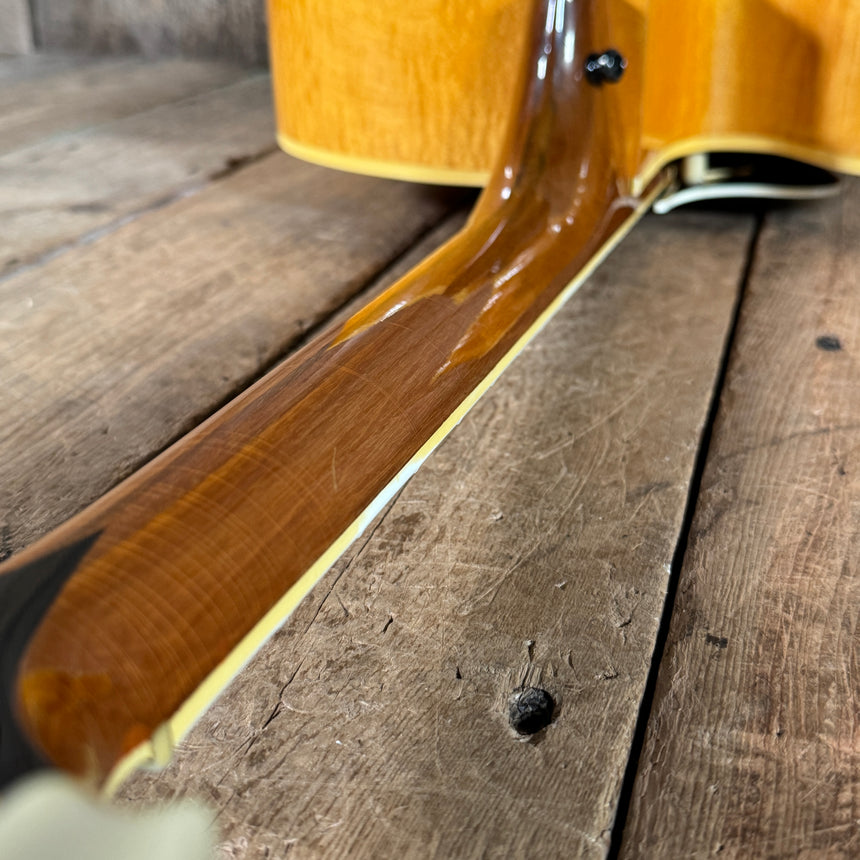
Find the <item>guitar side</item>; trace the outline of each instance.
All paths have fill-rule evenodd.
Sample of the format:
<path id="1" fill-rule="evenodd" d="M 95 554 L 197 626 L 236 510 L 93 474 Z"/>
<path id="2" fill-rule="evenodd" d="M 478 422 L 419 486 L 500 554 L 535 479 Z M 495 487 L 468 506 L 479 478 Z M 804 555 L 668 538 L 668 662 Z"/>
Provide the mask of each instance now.
<path id="1" fill-rule="evenodd" d="M 286 151 L 331 167 L 422 181 L 483 186 L 502 147 L 507 105 L 525 56 L 529 3 L 509 0 L 440 0 L 405 6 L 395 0 L 317 4 L 310 0 L 269 0 L 269 14 L 273 34 L 272 57 L 279 139 Z M 785 156 L 839 172 L 860 174 L 860 6 L 852 0 L 696 0 L 607 0 L 600 36 L 606 46 L 619 47 L 628 59 L 628 85 L 613 96 L 616 145 L 624 146 L 624 170 L 642 186 L 665 165 L 691 154 L 713 152 L 745 152 Z"/>

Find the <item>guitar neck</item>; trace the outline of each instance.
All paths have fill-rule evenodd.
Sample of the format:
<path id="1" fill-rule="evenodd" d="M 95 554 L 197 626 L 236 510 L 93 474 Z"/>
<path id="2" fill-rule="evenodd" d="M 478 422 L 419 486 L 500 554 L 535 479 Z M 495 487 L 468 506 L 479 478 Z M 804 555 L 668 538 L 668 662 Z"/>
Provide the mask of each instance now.
<path id="1" fill-rule="evenodd" d="M 612 138 L 625 132 L 608 124 L 607 86 L 591 85 L 582 73 L 589 55 L 608 46 L 597 43 L 600 2 L 536 2 L 529 51 L 503 156 L 464 230 L 345 324 L 331 328 L 99 502 L 0 568 L 1 635 L 15 646 L 4 654 L 2 701 L 2 781 L 46 762 L 104 784 L 142 761 L 165 761 L 174 743 L 309 589 L 634 222 L 667 182 L 661 173 L 638 198 L 613 155 Z"/>

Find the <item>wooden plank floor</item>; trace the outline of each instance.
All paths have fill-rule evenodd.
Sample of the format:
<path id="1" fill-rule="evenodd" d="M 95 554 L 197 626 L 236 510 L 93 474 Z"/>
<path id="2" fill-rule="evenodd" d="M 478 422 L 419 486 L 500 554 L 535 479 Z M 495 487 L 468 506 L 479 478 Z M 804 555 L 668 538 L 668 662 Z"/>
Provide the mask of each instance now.
<path id="1" fill-rule="evenodd" d="M 858 403 L 860 183 L 849 183 L 842 199 L 766 213 L 690 212 L 646 218 L 450 437 L 192 731 L 165 772 L 128 779 L 118 802 L 135 807 L 187 794 L 211 806 L 221 857 L 708 857 L 852 857 L 860 846 L 858 696 Z M 0 60 L 3 105 L 16 120 L 0 130 L 0 261 L 0 376 L 6 407 L 0 418 L 0 554 L 16 552 L 98 496 L 255 378 L 343 305 L 381 288 L 463 224 L 468 194 L 351 176 L 302 164 L 274 151 L 265 78 L 217 64 L 47 59 Z M 526 742 L 507 725 L 509 699 L 522 684 L 545 687 L 558 702 L 551 726 Z M 111 157 L 117 141 L 136 158 Z"/>
<path id="2" fill-rule="evenodd" d="M 777 211 L 767 216 L 753 263 L 685 558 L 643 751 L 622 857 L 689 856 L 848 858 L 860 856 L 860 500 L 860 183 L 852 181 L 843 198 L 818 205 Z"/>

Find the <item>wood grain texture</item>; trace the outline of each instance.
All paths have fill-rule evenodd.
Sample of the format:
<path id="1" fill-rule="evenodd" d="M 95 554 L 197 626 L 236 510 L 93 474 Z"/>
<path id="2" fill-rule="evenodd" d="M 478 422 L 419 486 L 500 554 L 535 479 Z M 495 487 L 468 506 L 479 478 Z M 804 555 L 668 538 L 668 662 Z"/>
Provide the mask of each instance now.
<path id="1" fill-rule="evenodd" d="M 535 8 L 524 84 L 506 147 L 507 159 L 484 191 L 463 231 L 344 325 L 327 330 L 108 495 L 3 567 L 7 575 L 86 538 L 89 543 L 57 598 L 32 629 L 5 690 L 6 710 L 52 763 L 101 783 L 119 766 L 161 759 L 312 585 L 530 339 L 644 211 L 670 178 L 662 175 L 642 201 L 625 194 L 609 142 L 613 124 L 603 91 L 582 83 L 583 53 L 604 17 L 601 4 L 553 2 Z"/>
<path id="2" fill-rule="evenodd" d="M 35 0 L 36 20 L 43 48 L 47 50 L 73 50 L 94 53 L 138 53 L 151 57 L 167 54 L 216 58 L 254 65 L 266 65 L 267 59 L 265 10 L 262 0 L 94 0 Z"/>
<path id="3" fill-rule="evenodd" d="M 532 3 L 505 0 L 436 0 L 407 4 L 397 0 L 319 3 L 314 0 L 269 0 L 273 75 L 279 131 L 286 137 L 325 154 L 347 156 L 397 172 L 394 166 L 489 173 L 501 152 L 526 53 Z M 588 37 L 590 47 L 584 53 L 611 45 L 622 48 L 633 63 L 623 88 L 607 88 L 604 98 L 617 102 L 618 124 L 626 129 L 616 142 L 638 147 L 639 136 L 635 129 L 640 115 L 644 22 L 641 12 L 644 1 L 609 0 L 601 5 L 601 24 Z M 627 158 L 617 160 L 625 176 L 628 172 Z"/>
<path id="4" fill-rule="evenodd" d="M 42 141 L 53 135 L 83 130 L 234 83 L 248 74 L 240 68 L 227 63 L 175 60 L 155 63 L 134 59 L 95 61 L 91 58 L 38 54 L 23 61 L 10 58 L 0 58 L 0 116 L 4 117 L 0 130 L 0 154 Z"/>
<path id="5" fill-rule="evenodd" d="M 498 382 L 368 532 L 368 537 L 335 567 L 190 735 L 171 766 L 160 775 L 137 773 L 124 787 L 123 798 L 134 805 L 187 794 L 213 805 L 224 857 L 600 857 L 604 854 L 661 608 L 693 463 L 752 227 L 749 218 L 690 215 L 644 221 Z M 520 683 L 541 683 L 559 700 L 558 714 L 551 727 L 531 742 L 518 740 L 505 721 L 507 698 Z"/>
<path id="6" fill-rule="evenodd" d="M 860 712 L 858 613 L 860 609 L 860 450 L 857 440 L 860 427 L 860 314 L 856 298 L 860 267 L 860 184 L 853 181 L 843 199 L 771 213 L 761 236 L 696 511 L 622 851 L 623 857 L 850 858 L 860 853 L 860 751 L 857 717 Z"/>
<path id="7" fill-rule="evenodd" d="M 101 495 L 260 373 L 320 320 L 364 285 L 458 203 L 459 194 L 327 171 L 276 153 L 192 196 L 141 217 L 101 239 L 0 283 L 0 374 L 6 403 L 0 433 L 0 498 L 4 555 L 15 552 Z M 140 139 L 141 153 L 154 143 Z"/>
<path id="8" fill-rule="evenodd" d="M 201 187 L 209 179 L 243 161 L 269 151 L 273 147 L 269 83 L 265 75 L 254 75 L 230 86 L 87 129 L 60 135 L 0 156 L 0 216 L 4 225 L 0 241 L 0 274 L 6 274 L 53 251 L 63 244 L 79 240 L 144 210 Z"/>
<path id="9" fill-rule="evenodd" d="M 272 60 L 279 128 L 285 142 L 307 146 L 309 157 L 355 159 L 354 168 L 395 174 L 416 166 L 476 177 L 493 167 L 502 142 L 503 125 L 524 55 L 529 3 L 512 0 L 440 0 L 405 5 L 399 0 L 334 0 L 323 5 L 311 0 L 269 0 L 273 43 Z M 642 131 L 628 143 L 626 175 L 649 174 L 654 167 L 694 151 L 747 151 L 779 154 L 808 160 L 835 169 L 860 173 L 860 7 L 855 0 L 708 0 L 680 3 L 675 0 L 611 0 L 603 4 L 608 26 L 589 43 L 587 53 L 616 48 L 629 60 L 625 78 L 637 80 L 619 107 L 619 115 Z"/>

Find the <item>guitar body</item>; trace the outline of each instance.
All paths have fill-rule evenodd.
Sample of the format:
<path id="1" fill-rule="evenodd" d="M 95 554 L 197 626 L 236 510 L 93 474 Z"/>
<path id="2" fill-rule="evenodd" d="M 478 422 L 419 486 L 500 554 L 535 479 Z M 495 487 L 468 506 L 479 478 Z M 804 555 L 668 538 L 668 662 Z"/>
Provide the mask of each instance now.
<path id="1" fill-rule="evenodd" d="M 453 184 L 484 184 L 501 150 L 507 119 L 525 55 L 531 3 L 520 0 L 427 0 L 405 4 L 400 0 L 269 0 L 278 138 L 286 151 L 326 165 L 385 176 Z M 618 49 L 628 62 L 623 85 L 613 89 L 611 109 L 615 133 L 609 145 L 626 149 L 618 166 L 640 188 L 666 163 L 699 152 L 751 152 L 785 156 L 841 172 L 860 173 L 860 2 L 848 0 L 607 0 L 595 44 Z"/>

